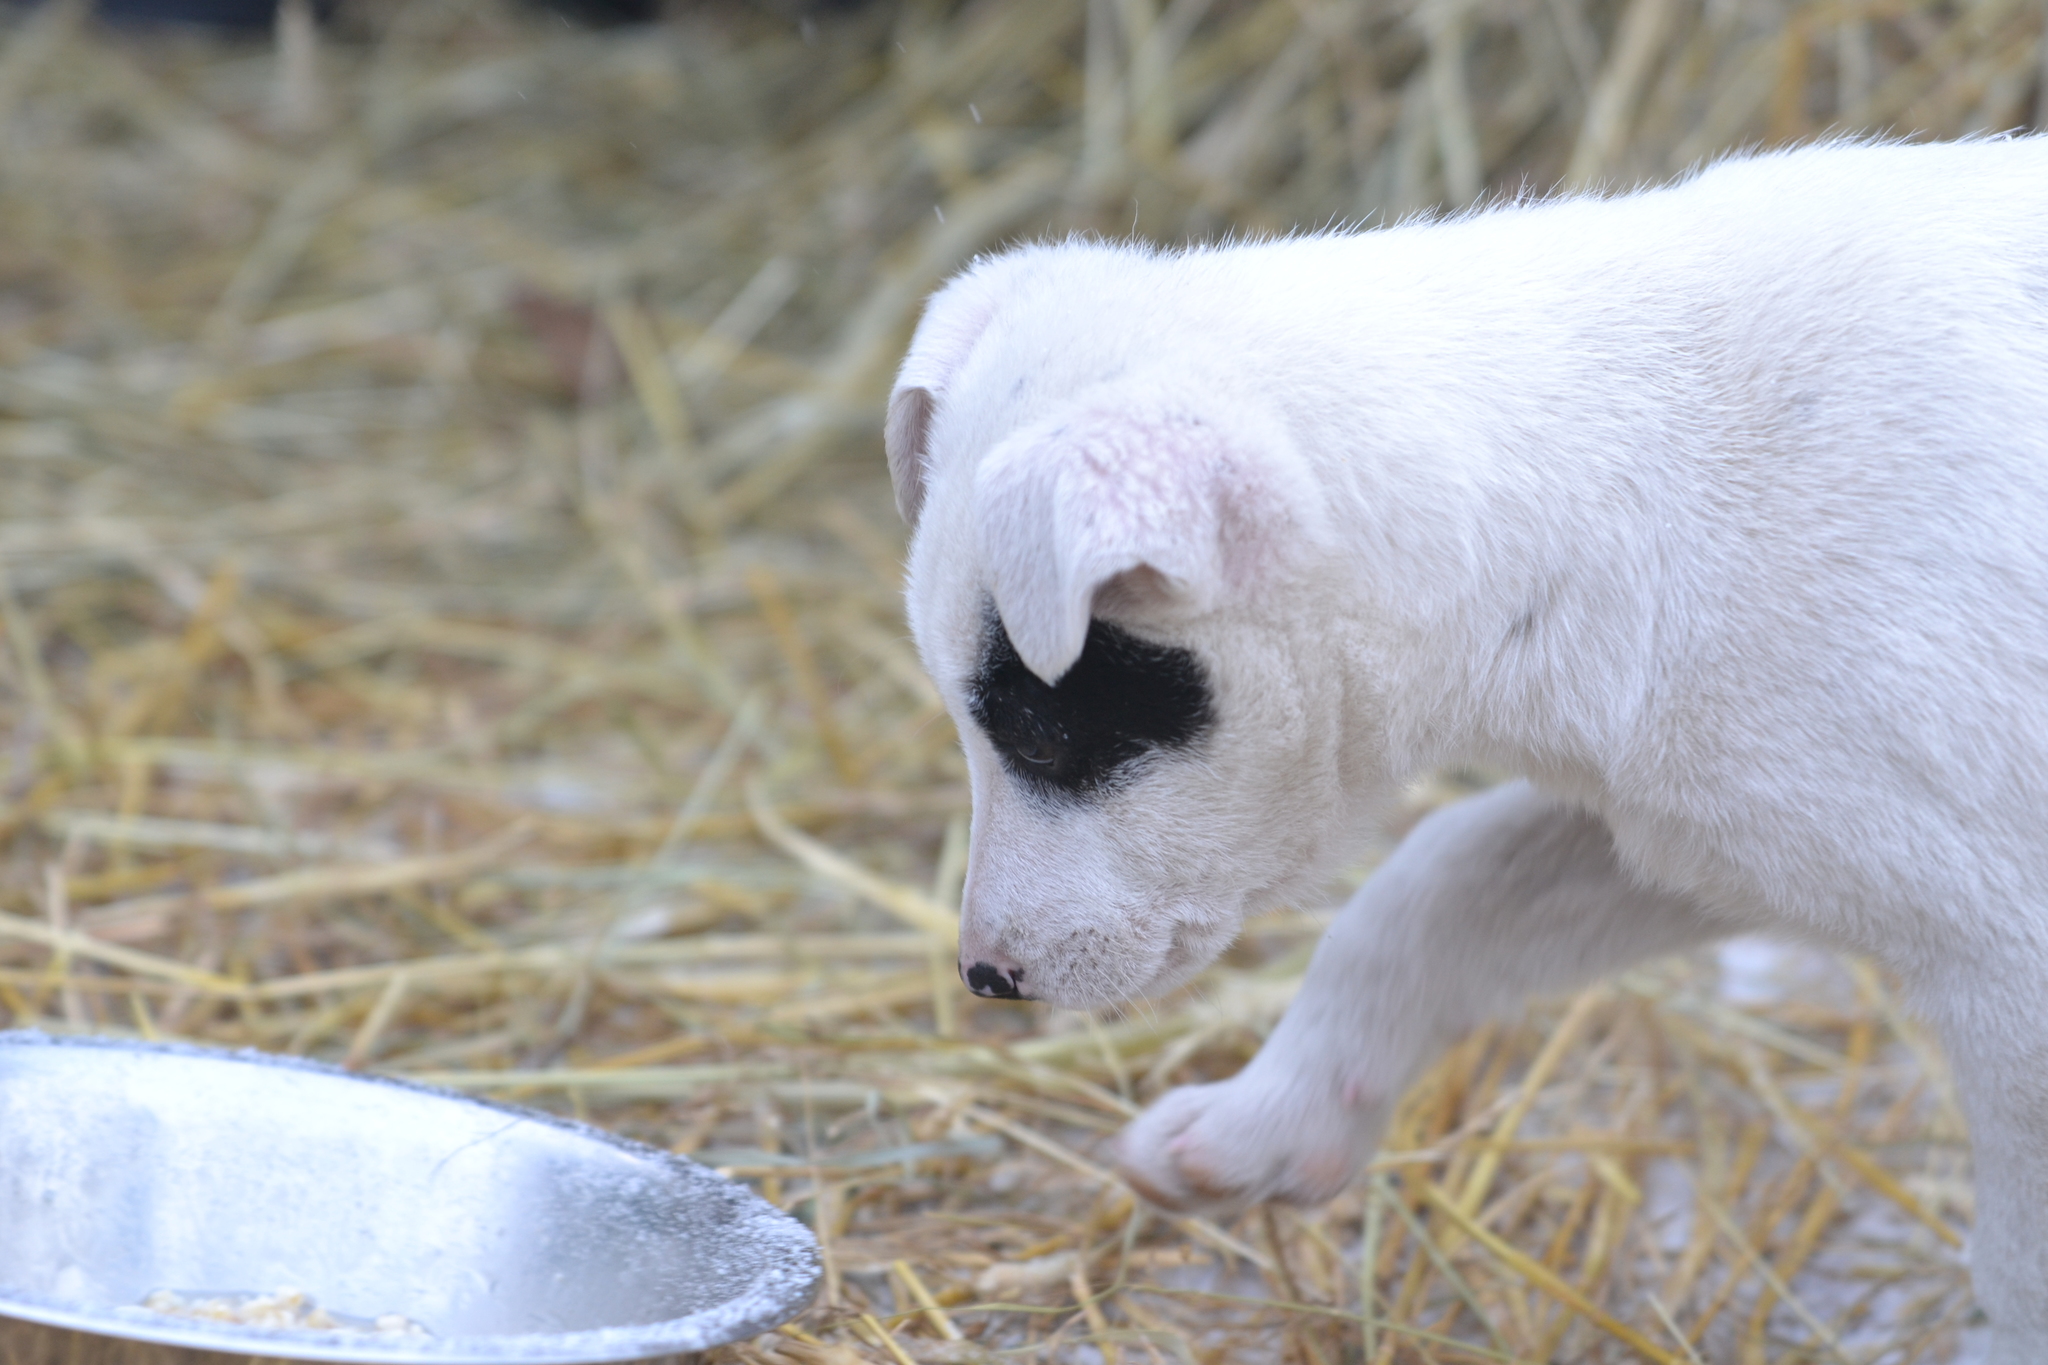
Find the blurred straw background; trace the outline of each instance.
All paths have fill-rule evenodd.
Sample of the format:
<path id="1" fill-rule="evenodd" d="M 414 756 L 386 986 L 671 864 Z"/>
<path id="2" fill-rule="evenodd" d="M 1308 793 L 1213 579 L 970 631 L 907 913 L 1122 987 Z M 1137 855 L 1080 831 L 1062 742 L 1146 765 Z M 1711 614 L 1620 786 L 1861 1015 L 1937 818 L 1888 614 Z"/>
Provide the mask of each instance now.
<path id="1" fill-rule="evenodd" d="M 192 1039 L 307 1054 L 569 1111 L 732 1170 L 818 1228 L 830 1269 L 818 1307 L 793 1328 L 713 1353 L 718 1362 L 1724 1362 L 1965 1360 L 1974 1321 L 1959 1247 L 1969 1219 L 1966 1144 L 1936 1055 L 1870 968 L 1752 945 L 1650 967 L 1473 1036 L 1416 1087 L 1368 1178 L 1325 1210 L 1262 1210 L 1227 1228 L 1148 1214 L 1105 1171 L 1107 1137 L 1162 1087 L 1238 1068 L 1286 1002 L 1328 907 L 1273 914 L 1184 996 L 1098 1017 L 971 999 L 950 965 L 968 807 L 953 733 L 908 643 L 898 603 L 901 542 L 876 435 L 888 379 L 925 293 L 979 249 L 1075 229 L 1172 241 L 1383 220 L 1499 196 L 1663 178 L 1725 150 L 1857 129 L 1940 136 L 2024 127 L 2048 104 L 2041 0 L 927 0 L 822 8 L 676 3 L 661 25 L 594 32 L 491 0 L 347 1 L 323 28 L 288 4 L 275 41 L 107 30 L 69 0 L 5 12 L 0 87 L 0 1024 Z M 87 1348 L 14 1330 L 0 1360 L 42 1365 Z M 1416 813 L 1484 779 L 1451 773 L 1413 791 Z"/>

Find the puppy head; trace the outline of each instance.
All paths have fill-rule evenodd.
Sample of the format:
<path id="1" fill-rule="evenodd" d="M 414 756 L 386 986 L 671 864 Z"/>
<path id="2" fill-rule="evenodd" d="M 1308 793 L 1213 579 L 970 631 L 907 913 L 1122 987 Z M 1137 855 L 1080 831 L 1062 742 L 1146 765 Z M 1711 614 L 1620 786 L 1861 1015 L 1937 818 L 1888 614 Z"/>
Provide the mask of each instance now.
<path id="1" fill-rule="evenodd" d="M 1327 638 L 1334 631 L 1320 491 L 1255 383 L 1148 341 L 1144 310 L 1104 297 L 1103 255 L 1142 274 L 1146 262 L 1095 249 L 1076 254 L 1074 279 L 1040 259 L 1013 266 L 1010 280 L 971 277 L 933 302 L 892 403 L 888 439 L 900 504 L 916 519 L 908 613 L 922 653 L 961 731 L 973 789 L 974 821 L 962 921 L 962 972 L 978 991 L 1082 1006 L 1171 988 L 1227 947 L 1246 914 L 1308 891 L 1343 844 L 1364 762 L 1349 742 L 1358 702 Z"/>

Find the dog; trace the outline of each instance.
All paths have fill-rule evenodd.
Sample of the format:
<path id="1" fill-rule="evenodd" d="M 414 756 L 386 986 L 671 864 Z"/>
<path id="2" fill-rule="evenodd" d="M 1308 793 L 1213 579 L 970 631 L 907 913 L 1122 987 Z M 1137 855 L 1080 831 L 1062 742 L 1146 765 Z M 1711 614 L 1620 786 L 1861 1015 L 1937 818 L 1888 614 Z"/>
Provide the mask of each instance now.
<path id="1" fill-rule="evenodd" d="M 1192 1212 L 1329 1199 L 1350 1180 L 1407 1082 L 1459 1033 L 1539 992 L 1563 991 L 1645 958 L 1756 930 L 1871 956 L 1899 975 L 1947 1045 L 1973 1134 L 1979 1187 L 1971 1262 L 1999 1365 L 2048 1361 L 2048 849 L 2048 137 L 1926 145 L 1838 143 L 1725 161 L 1662 189 L 1499 205 L 1441 221 L 1173 251 L 1089 241 L 1029 246 L 977 261 L 928 301 L 889 403 L 884 439 L 899 509 L 913 525 L 906 609 L 921 655 L 960 729 L 975 807 L 960 932 L 962 978 L 978 994 L 1084 1007 L 1172 989 L 1216 957 L 1251 912 L 1310 899 L 1416 774 L 1457 762 L 1521 775 L 1425 819 L 1327 930 L 1294 1004 L 1240 1075 L 1167 1093 L 1120 1136 L 1122 1174 L 1156 1204 Z"/>

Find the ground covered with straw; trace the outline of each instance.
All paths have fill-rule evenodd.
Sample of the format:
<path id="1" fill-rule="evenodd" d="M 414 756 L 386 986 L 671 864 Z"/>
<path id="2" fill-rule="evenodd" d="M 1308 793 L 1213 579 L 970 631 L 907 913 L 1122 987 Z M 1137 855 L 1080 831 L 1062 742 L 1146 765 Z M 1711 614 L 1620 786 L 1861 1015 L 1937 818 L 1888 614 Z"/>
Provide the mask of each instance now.
<path id="1" fill-rule="evenodd" d="M 659 28 L 594 33 L 484 0 L 344 5 L 324 33 L 287 23 L 277 42 L 108 32 L 61 0 L 6 15 L 0 96 L 0 1024 L 194 1040 L 305 1054 L 569 1112 L 728 1169 L 817 1228 L 828 1271 L 818 1306 L 791 1328 L 713 1353 L 719 1362 L 1104 1361 L 1939 1362 L 1969 1353 L 1967 1146 L 1936 1054 L 1868 967 L 1753 945 L 1641 969 L 1468 1038 L 1414 1089 L 1366 1178 L 1324 1210 L 1261 1210 L 1228 1227 L 1148 1213 L 1106 1171 L 1108 1136 L 1164 1086 L 1233 1072 L 1283 1008 L 1329 908 L 1311 904 L 1259 920 L 1225 962 L 1182 996 L 1100 1016 L 973 1000 L 954 981 L 951 925 L 964 862 L 968 804 L 954 735 L 908 644 L 899 605 L 901 540 L 877 439 L 882 396 L 923 294 L 981 248 L 1069 229 L 1174 241 L 1385 219 L 1500 195 L 1665 177 L 1725 148 L 1854 129 L 1950 134 L 2025 125 L 2045 101 L 2039 0 L 986 0 L 810 10 L 684 4 Z M 9 1365 L 99 1358 L 101 1347 L 0 1331 Z M 1413 814 L 1485 780 L 1452 773 L 1415 788 Z"/>

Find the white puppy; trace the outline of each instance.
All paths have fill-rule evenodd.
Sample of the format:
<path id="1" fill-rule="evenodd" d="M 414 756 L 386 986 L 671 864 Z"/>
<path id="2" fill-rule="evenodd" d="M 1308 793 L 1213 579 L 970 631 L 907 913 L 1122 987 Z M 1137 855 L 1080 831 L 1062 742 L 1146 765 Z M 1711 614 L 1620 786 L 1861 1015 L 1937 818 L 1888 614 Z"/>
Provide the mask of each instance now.
<path id="1" fill-rule="evenodd" d="M 1355 898 L 1321 944 L 1298 1000 L 1254 1061 L 1232 1081 L 1172 1091 L 1126 1131 L 1120 1159 L 1134 1186 L 1179 1208 L 1330 1197 L 1377 1137 L 1393 1098 L 1438 1048 L 1487 1014 L 1655 954 L 1758 928 L 1873 955 L 1902 975 L 1952 1053 L 1977 1145 L 1976 1283 L 2004 1365 L 2048 1361 L 2048 532 L 2048 139 L 1928 146 L 1835 145 L 1724 163 L 1669 189 L 1499 208 L 1439 224 L 1171 253 L 1087 243 L 1030 248 L 978 263 L 931 301 L 892 398 L 886 435 L 899 504 L 914 524 L 909 619 L 965 742 L 976 811 L 962 926 L 962 972 L 975 990 L 1084 1006 L 1173 987 L 1215 957 L 1249 912 L 1309 896 L 1405 779 L 1440 764 L 1475 761 L 1527 777 L 1428 819 Z"/>

